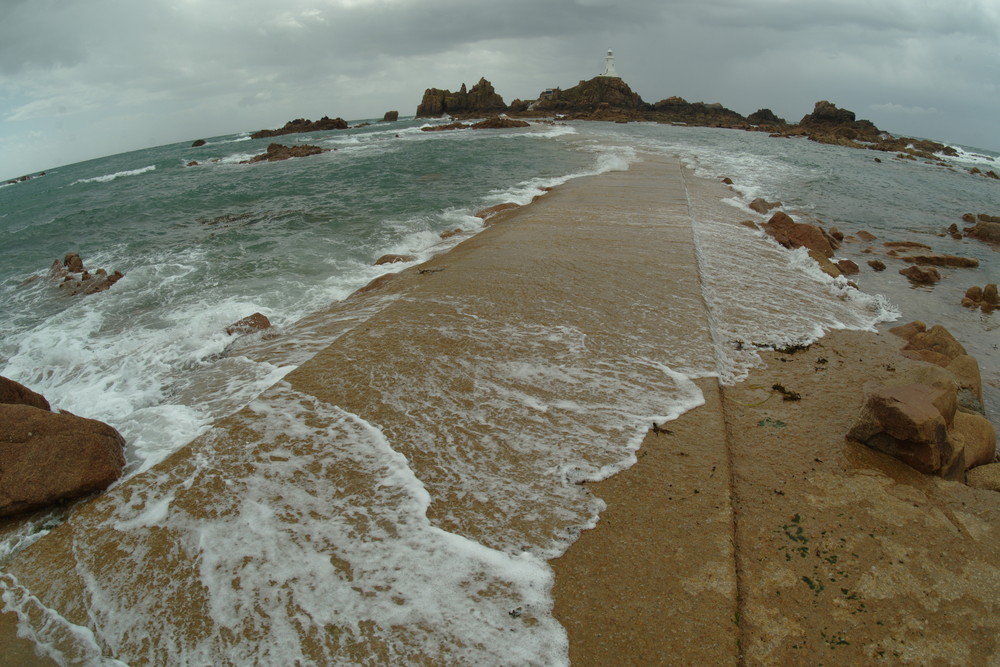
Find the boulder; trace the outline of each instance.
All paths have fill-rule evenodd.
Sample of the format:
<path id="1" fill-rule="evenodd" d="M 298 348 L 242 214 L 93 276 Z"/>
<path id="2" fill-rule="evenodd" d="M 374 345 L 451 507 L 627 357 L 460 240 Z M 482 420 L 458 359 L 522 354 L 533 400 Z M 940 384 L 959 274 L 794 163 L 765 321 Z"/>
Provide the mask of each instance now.
<path id="1" fill-rule="evenodd" d="M 272 325 L 268 318 L 261 313 L 256 312 L 251 315 L 243 318 L 225 328 L 226 335 L 243 335 L 265 330 L 270 329 Z"/>
<path id="2" fill-rule="evenodd" d="M 947 232 L 953 239 L 958 240 L 963 237 L 962 232 L 958 228 L 957 224 L 953 223 L 947 228 Z"/>
<path id="3" fill-rule="evenodd" d="M 402 263 L 415 261 L 416 257 L 411 255 L 395 254 L 387 254 L 380 257 L 375 261 L 375 265 L 380 265 L 394 263 Z"/>
<path id="4" fill-rule="evenodd" d="M 779 211 L 772 216 L 763 226 L 764 230 L 783 246 L 792 249 L 802 247 L 814 250 L 829 258 L 833 256 L 836 242 L 819 226 L 802 223 L 797 223 L 789 216 L 783 212 Z"/>
<path id="5" fill-rule="evenodd" d="M 914 265 L 904 269 L 900 269 L 899 273 L 907 277 L 911 283 L 922 285 L 931 285 L 937 283 L 941 278 L 940 273 L 933 267 L 922 268 Z"/>
<path id="6" fill-rule="evenodd" d="M 845 275 L 857 275 L 860 271 L 859 267 L 854 261 L 847 259 L 839 260 L 836 264 L 844 276 Z"/>
<path id="7" fill-rule="evenodd" d="M 421 130 L 426 132 L 455 130 L 460 129 L 467 129 L 471 127 L 471 125 L 459 122 L 455 122 L 448 124 L 436 125 L 432 125 L 421 127 Z"/>
<path id="8" fill-rule="evenodd" d="M 908 339 L 908 343 L 904 346 L 903 350 L 930 350 L 943 355 L 951 360 L 967 354 L 965 349 L 951 334 L 946 328 L 940 325 L 936 325 L 925 331 L 915 333 Z"/>
<path id="9" fill-rule="evenodd" d="M 763 198 L 756 198 L 749 204 L 749 208 L 763 215 L 775 208 L 782 206 L 780 201 L 769 202 Z"/>
<path id="10" fill-rule="evenodd" d="M 0 516 L 8 516 L 66 501 L 105 489 L 121 475 L 125 465 L 124 450 L 125 441 L 115 429 L 104 423 L 66 413 L 55 413 L 27 405 L 0 404 Z"/>
<path id="11" fill-rule="evenodd" d="M 955 415 L 953 422 L 949 430 L 949 436 L 956 451 L 962 451 L 964 470 L 992 462 L 996 455 L 996 431 L 990 422 L 982 415 L 958 411 Z"/>
<path id="12" fill-rule="evenodd" d="M 979 214 L 976 220 L 989 223 L 1000 223 L 1000 216 L 994 216 L 986 214 Z"/>
<path id="13" fill-rule="evenodd" d="M 729 177 L 722 178 L 722 182 L 727 185 L 733 185 L 734 181 Z"/>
<path id="14" fill-rule="evenodd" d="M 125 275 L 119 271 L 109 274 L 102 268 L 97 269 L 93 274 L 86 270 L 80 257 L 77 253 L 66 253 L 62 262 L 55 259 L 49 270 L 49 276 L 58 282 L 59 289 L 71 295 L 91 294 L 103 291 L 109 288 Z"/>
<path id="15" fill-rule="evenodd" d="M 820 269 L 826 274 L 834 278 L 840 277 L 843 274 L 839 267 L 835 264 L 825 255 L 815 250 L 810 249 L 808 252 L 809 256 L 818 264 Z"/>
<path id="16" fill-rule="evenodd" d="M 926 325 L 921 321 L 913 321 L 909 323 L 890 328 L 889 332 L 908 341 L 912 340 L 917 334 L 922 333 L 926 331 Z"/>
<path id="17" fill-rule="evenodd" d="M 982 288 L 978 286 L 971 286 L 966 292 L 961 302 L 961 306 L 977 309 L 981 309 L 985 312 L 990 312 L 1000 307 L 1000 296 L 998 296 L 997 284 L 991 283 Z"/>
<path id="18" fill-rule="evenodd" d="M 878 238 L 875 235 L 869 232 L 864 230 L 857 231 L 857 237 L 864 241 L 869 242 Z"/>
<path id="19" fill-rule="evenodd" d="M 206 140 L 202 139 L 198 139 L 193 142 L 191 146 L 194 147 L 199 147 L 203 146 L 207 143 Z"/>
<path id="20" fill-rule="evenodd" d="M 883 261 L 876 259 L 868 260 L 868 264 L 874 271 L 879 272 L 886 270 L 886 266 Z"/>
<path id="21" fill-rule="evenodd" d="M 391 110 L 393 111 L 388 111 L 384 114 L 383 118 L 383 122 L 394 122 L 398 120 L 399 116 L 399 112 L 395 110 Z"/>
<path id="22" fill-rule="evenodd" d="M 0 375 L 0 404 L 18 404 L 27 405 L 48 411 L 51 410 L 49 402 L 40 394 L 15 381 Z"/>
<path id="23" fill-rule="evenodd" d="M 63 265 L 69 273 L 82 273 L 84 270 L 84 265 L 82 259 L 78 253 L 71 252 L 64 255 Z"/>
<path id="24" fill-rule="evenodd" d="M 971 213 L 963 214 L 962 219 L 963 221 L 971 224 L 976 222 L 976 216 Z"/>
<path id="25" fill-rule="evenodd" d="M 966 483 L 972 487 L 1000 492 L 1000 463 L 990 463 L 973 468 L 967 472 Z"/>

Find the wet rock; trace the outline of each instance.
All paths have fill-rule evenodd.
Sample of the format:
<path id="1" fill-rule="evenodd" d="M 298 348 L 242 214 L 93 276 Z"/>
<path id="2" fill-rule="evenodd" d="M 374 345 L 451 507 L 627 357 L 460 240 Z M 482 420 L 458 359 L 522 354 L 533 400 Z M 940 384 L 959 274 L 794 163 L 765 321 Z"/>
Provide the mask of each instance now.
<path id="1" fill-rule="evenodd" d="M 530 127 L 529 122 L 497 116 L 476 123 L 471 126 L 474 130 L 491 129 L 506 129 L 511 128 Z"/>
<path id="2" fill-rule="evenodd" d="M 966 292 L 961 302 L 962 306 L 975 309 L 981 309 L 985 312 L 990 312 L 1000 307 L 1000 299 L 996 284 L 992 283 L 982 288 L 978 286 L 971 286 Z"/>
<path id="3" fill-rule="evenodd" d="M 426 132 L 455 130 L 464 129 L 469 129 L 471 125 L 460 122 L 452 122 L 454 123 L 439 125 L 433 125 L 421 127 L 421 130 Z"/>
<path id="4" fill-rule="evenodd" d="M 488 220 L 498 213 L 507 210 L 517 208 L 521 205 L 509 202 L 488 207 L 476 212 L 474 216 L 484 220 Z"/>
<path id="5" fill-rule="evenodd" d="M 264 129 L 258 131 L 251 134 L 251 139 L 267 138 L 296 133 L 324 131 L 348 129 L 349 125 L 344 119 L 338 117 L 334 119 L 325 116 L 317 121 L 311 121 L 307 119 L 297 119 L 287 122 L 282 128 L 274 130 Z"/>
<path id="6" fill-rule="evenodd" d="M 836 243 L 820 226 L 801 223 L 797 223 L 789 216 L 783 212 L 779 211 L 772 216 L 763 226 L 764 230 L 783 246 L 792 249 L 802 247 L 817 251 L 828 258 L 833 256 Z"/>
<path id="7" fill-rule="evenodd" d="M 83 418 L 67 413 L 56 413 L 26 405 L 0 404 L 0 516 L 12 515 L 73 499 L 104 489 L 119 478 L 124 468 L 124 439 L 114 428 L 99 421 Z"/>
<path id="8" fill-rule="evenodd" d="M 859 274 L 860 270 L 857 264 L 851 260 L 845 259 L 837 262 L 836 264 L 844 276 L 845 275 L 854 275 Z"/>
<path id="9" fill-rule="evenodd" d="M 110 274 L 102 268 L 97 269 L 93 274 L 86 270 L 82 260 L 77 253 L 71 252 L 65 255 L 63 261 L 55 260 L 49 269 L 49 277 L 57 282 L 61 291 L 71 295 L 92 294 L 106 290 L 125 276 L 120 270 Z"/>
<path id="10" fill-rule="evenodd" d="M 472 115 L 481 115 L 506 111 L 506 104 L 488 80 L 482 78 L 471 89 L 467 89 L 463 82 L 459 91 L 453 93 L 449 90 L 432 88 L 426 89 L 415 114 L 416 118 L 437 117 L 446 114 L 455 115 L 459 114 Z"/>
<path id="11" fill-rule="evenodd" d="M 940 325 L 935 325 L 929 329 L 915 333 L 909 339 L 904 349 L 929 349 L 940 353 L 951 359 L 967 354 L 966 350 L 956 338 L 944 327 Z"/>
<path id="12" fill-rule="evenodd" d="M 911 249 L 916 248 L 929 250 L 932 248 L 925 244 L 913 241 L 888 241 L 883 244 L 886 248 L 895 249 L 904 249 L 908 248 Z"/>
<path id="13" fill-rule="evenodd" d="M 911 283 L 919 285 L 932 285 L 940 281 L 941 277 L 939 272 L 933 267 L 922 268 L 918 266 L 911 266 L 904 269 L 900 269 L 899 273 L 907 277 Z"/>
<path id="14" fill-rule="evenodd" d="M 749 204 L 749 208 L 763 215 L 775 208 L 781 207 L 782 205 L 780 201 L 769 202 L 763 198 L 756 198 Z"/>
<path id="15" fill-rule="evenodd" d="M 191 146 L 194 147 L 199 147 L 203 146 L 207 143 L 206 140 L 202 139 L 198 139 L 193 142 Z"/>
<path id="16" fill-rule="evenodd" d="M 963 234 L 958 228 L 957 224 L 952 223 L 947 229 L 948 234 L 954 239 L 957 240 L 963 238 Z"/>
<path id="17" fill-rule="evenodd" d="M 959 268 L 975 268 L 979 266 L 979 262 L 977 259 L 947 254 L 921 254 L 901 257 L 905 261 L 924 266 L 933 266 Z"/>
<path id="18" fill-rule="evenodd" d="M 31 406 L 47 411 L 51 410 L 50 405 L 46 398 L 38 393 L 33 391 L 22 384 L 8 378 L 0 376 L 0 404 L 18 404 Z"/>
<path id="19" fill-rule="evenodd" d="M 722 182 L 727 185 L 733 185 L 734 181 L 730 178 L 726 177 L 722 179 Z"/>
<path id="20" fill-rule="evenodd" d="M 227 335 L 244 335 L 266 330 L 271 328 L 271 322 L 266 316 L 259 312 L 252 313 L 252 315 L 245 317 L 230 325 L 225 330 Z"/>
<path id="21" fill-rule="evenodd" d="M 416 257 L 411 255 L 397 254 L 387 254 L 380 257 L 375 261 L 375 265 L 379 265 L 395 263 L 402 263 L 415 261 Z"/>
<path id="22" fill-rule="evenodd" d="M 976 222 L 976 216 L 971 213 L 963 214 L 962 219 L 963 221 L 971 224 Z"/>
<path id="23" fill-rule="evenodd" d="M 869 232 L 864 230 L 857 231 L 857 237 L 864 241 L 869 242 L 878 238 L 875 235 Z"/>
<path id="24" fill-rule="evenodd" d="M 874 271 L 879 272 L 886 270 L 886 266 L 883 261 L 876 259 L 868 260 L 868 264 Z"/>
<path id="25" fill-rule="evenodd" d="M 391 110 L 393 111 L 388 111 L 384 114 L 383 118 L 383 122 L 394 122 L 398 120 L 399 116 L 399 112 L 395 110 Z"/>
<path id="26" fill-rule="evenodd" d="M 250 160 L 242 161 L 241 164 L 255 163 L 265 161 L 279 161 L 293 158 L 304 157 L 328 152 L 328 149 L 323 149 L 317 146 L 305 144 L 292 146 L 286 146 L 276 143 L 272 143 L 268 147 L 265 153 L 254 156 Z"/>
<path id="27" fill-rule="evenodd" d="M 889 332 L 908 341 L 912 340 L 918 333 L 922 333 L 926 331 L 926 326 L 924 322 L 920 321 L 913 321 L 905 324 L 890 328 Z"/>
<path id="28" fill-rule="evenodd" d="M 983 220 L 979 220 L 973 227 L 964 230 L 966 236 L 982 241 L 992 243 L 1000 243 L 1000 222 Z"/>

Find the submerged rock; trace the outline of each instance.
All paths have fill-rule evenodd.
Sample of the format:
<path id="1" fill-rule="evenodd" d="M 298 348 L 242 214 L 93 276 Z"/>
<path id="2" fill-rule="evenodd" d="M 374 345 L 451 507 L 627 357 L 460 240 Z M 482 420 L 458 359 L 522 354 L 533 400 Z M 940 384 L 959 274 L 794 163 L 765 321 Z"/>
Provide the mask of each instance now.
<path id="1" fill-rule="evenodd" d="M 125 276 L 123 272 L 117 270 L 110 274 L 101 267 L 92 273 L 86 270 L 80 255 L 74 252 L 68 252 L 61 261 L 55 259 L 49 270 L 49 277 L 57 281 L 60 289 L 71 295 L 86 294 L 92 294 L 106 290 Z"/>
<path id="2" fill-rule="evenodd" d="M 124 450 L 125 441 L 114 428 L 102 422 L 65 413 L 56 413 L 29 405 L 0 404 L 0 516 L 8 516 L 77 498 L 106 488 L 120 477 L 125 465 Z"/>
<path id="3" fill-rule="evenodd" d="M 941 277 L 940 273 L 933 267 L 923 268 L 915 265 L 899 270 L 899 273 L 907 277 L 911 283 L 921 285 L 932 285 L 940 281 Z"/>

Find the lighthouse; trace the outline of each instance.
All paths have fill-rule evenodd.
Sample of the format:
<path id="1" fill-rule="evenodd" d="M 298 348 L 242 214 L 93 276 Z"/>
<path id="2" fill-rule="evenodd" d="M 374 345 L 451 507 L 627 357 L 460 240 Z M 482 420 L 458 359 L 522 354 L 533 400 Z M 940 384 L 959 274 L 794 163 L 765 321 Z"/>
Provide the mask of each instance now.
<path id="1" fill-rule="evenodd" d="M 620 78 L 615 69 L 613 51 L 609 48 L 605 57 L 605 67 L 603 72 L 598 76 L 610 78 Z"/>

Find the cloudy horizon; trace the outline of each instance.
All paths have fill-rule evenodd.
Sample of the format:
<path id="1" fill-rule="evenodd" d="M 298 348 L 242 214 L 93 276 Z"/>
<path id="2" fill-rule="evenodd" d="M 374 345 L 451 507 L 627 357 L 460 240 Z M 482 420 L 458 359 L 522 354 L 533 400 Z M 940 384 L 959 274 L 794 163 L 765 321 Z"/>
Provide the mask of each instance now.
<path id="1" fill-rule="evenodd" d="M 116 0 L 0 0 L 0 181 L 97 157 L 171 143 L 273 127 L 297 117 L 379 118 L 388 109 L 412 116 L 426 87 L 455 89 L 485 76 L 509 104 L 514 98 L 533 99 L 546 87 L 568 88 L 601 72 L 606 48 L 614 48 L 618 73 L 648 103 L 676 95 L 690 101 L 718 102 L 744 115 L 765 107 L 794 123 L 825 98 L 890 132 L 1000 151 L 1000 129 L 995 122 L 1000 74 L 1000 4 L 991 0 L 881 0 L 876 3 L 857 0 L 554 0 L 545 4 L 516 0 L 500 3 L 451 0 L 286 0 L 279 4 L 262 0 L 146 0 L 140 4 Z"/>

